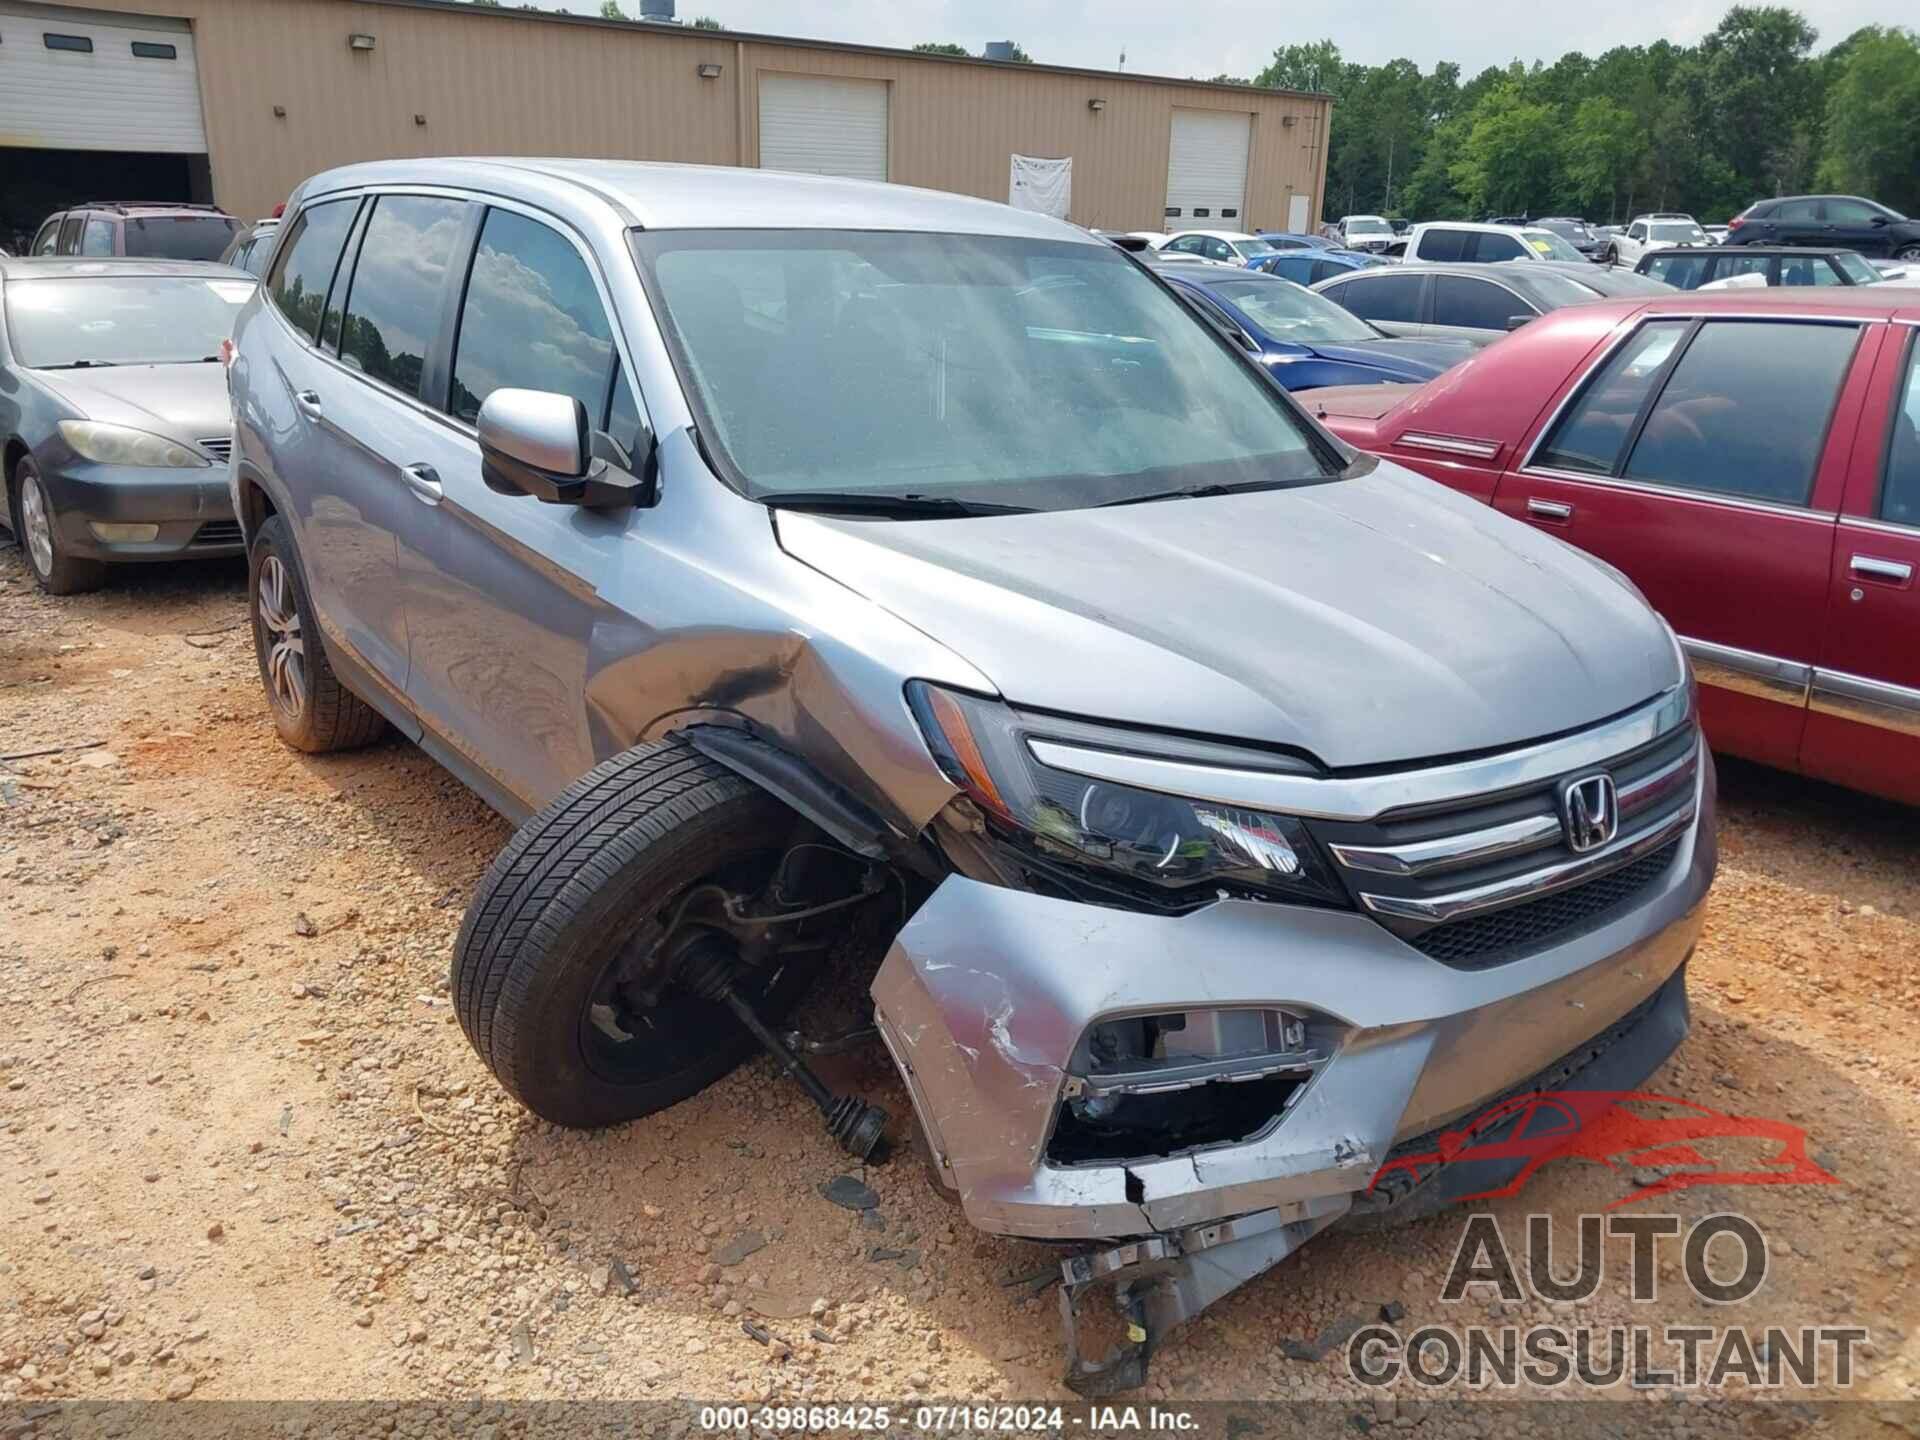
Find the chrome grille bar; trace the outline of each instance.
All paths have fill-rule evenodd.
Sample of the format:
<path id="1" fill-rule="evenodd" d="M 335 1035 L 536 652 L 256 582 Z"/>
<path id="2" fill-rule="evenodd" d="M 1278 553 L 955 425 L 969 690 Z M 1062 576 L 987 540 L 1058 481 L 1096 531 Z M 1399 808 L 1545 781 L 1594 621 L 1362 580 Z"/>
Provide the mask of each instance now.
<path id="1" fill-rule="evenodd" d="M 1562 824 L 1556 815 L 1540 815 L 1477 831 L 1390 847 L 1328 846 L 1338 862 L 1349 869 L 1389 875 L 1412 876 L 1442 871 L 1551 845 L 1562 836 Z"/>

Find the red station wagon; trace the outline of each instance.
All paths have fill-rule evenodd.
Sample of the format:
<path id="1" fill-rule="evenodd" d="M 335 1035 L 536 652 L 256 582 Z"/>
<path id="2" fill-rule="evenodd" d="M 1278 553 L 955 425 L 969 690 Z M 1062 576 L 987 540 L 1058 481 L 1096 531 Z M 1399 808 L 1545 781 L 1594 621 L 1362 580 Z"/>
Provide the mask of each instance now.
<path id="1" fill-rule="evenodd" d="M 1920 805 L 1920 291 L 1753 291 L 1597 302 L 1553 311 L 1424 386 L 1379 385 L 1315 390 L 1303 400 L 1336 434 L 1544 529 L 1620 567 L 1677 630 L 1694 662 L 1710 741 L 1729 753 Z"/>

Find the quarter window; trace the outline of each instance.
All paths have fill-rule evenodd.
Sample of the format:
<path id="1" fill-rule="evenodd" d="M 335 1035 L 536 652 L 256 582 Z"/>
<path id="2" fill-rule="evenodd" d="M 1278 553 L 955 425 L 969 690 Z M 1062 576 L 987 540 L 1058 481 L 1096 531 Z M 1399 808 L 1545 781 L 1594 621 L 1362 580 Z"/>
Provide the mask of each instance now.
<path id="1" fill-rule="evenodd" d="M 1880 504 L 1880 518 L 1893 523 L 1920 528 L 1920 346 L 1911 346 L 1904 390 L 1893 419 L 1893 427 Z"/>
<path id="2" fill-rule="evenodd" d="M 385 195 L 378 197 L 360 245 L 347 298 L 340 352 L 342 360 L 409 396 L 420 396 L 427 354 L 438 331 L 447 274 L 464 220 L 466 202 L 436 197 Z"/>
<path id="3" fill-rule="evenodd" d="M 611 329 L 592 276 L 576 249 L 550 227 L 509 211 L 494 208 L 486 217 L 463 304 L 453 371 L 452 414 L 472 422 L 486 397 L 500 387 L 516 387 L 562 393 L 580 400 L 596 428 L 603 428 L 614 359 Z"/>
<path id="4" fill-rule="evenodd" d="M 1364 319 L 1376 322 L 1410 323 L 1417 322 L 1423 276 L 1386 276 L 1376 279 L 1352 281 L 1327 292 L 1345 308 Z"/>
<path id="5" fill-rule="evenodd" d="M 55 254 L 57 247 L 60 225 L 57 219 L 46 222 L 36 237 L 31 248 L 31 253 L 36 256 Z"/>
<path id="6" fill-rule="evenodd" d="M 288 243 L 282 248 L 268 284 L 269 297 L 289 322 L 311 341 L 316 338 L 327 296 L 358 202 L 352 199 L 321 203 L 304 209 L 294 223 Z"/>
<path id="7" fill-rule="evenodd" d="M 1443 275 L 1435 278 L 1433 323 L 1437 325 L 1486 330 L 1505 331 L 1512 316 L 1532 313 L 1532 307 L 1498 285 L 1465 277 Z"/>
<path id="8" fill-rule="evenodd" d="M 1807 504 L 1829 415 L 1859 337 L 1856 326 L 1731 321 L 1704 324 L 1688 345 L 1656 401 L 1623 471 L 1625 477 L 1688 489 L 1792 505 Z"/>

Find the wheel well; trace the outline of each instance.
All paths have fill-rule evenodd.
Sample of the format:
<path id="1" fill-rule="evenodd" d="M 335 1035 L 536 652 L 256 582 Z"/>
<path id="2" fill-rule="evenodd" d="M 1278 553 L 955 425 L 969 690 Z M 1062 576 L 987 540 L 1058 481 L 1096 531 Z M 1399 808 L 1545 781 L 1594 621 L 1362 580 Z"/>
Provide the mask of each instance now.
<path id="1" fill-rule="evenodd" d="M 26 443 L 18 437 L 10 437 L 0 458 L 0 521 L 4 521 L 9 529 L 13 528 L 14 520 L 12 501 L 14 474 L 19 463 L 29 452 Z"/>
<path id="2" fill-rule="evenodd" d="M 239 487 L 239 500 L 241 511 L 238 517 L 249 540 L 256 535 L 267 517 L 277 513 L 277 509 L 265 489 L 249 477 L 242 475 Z"/>

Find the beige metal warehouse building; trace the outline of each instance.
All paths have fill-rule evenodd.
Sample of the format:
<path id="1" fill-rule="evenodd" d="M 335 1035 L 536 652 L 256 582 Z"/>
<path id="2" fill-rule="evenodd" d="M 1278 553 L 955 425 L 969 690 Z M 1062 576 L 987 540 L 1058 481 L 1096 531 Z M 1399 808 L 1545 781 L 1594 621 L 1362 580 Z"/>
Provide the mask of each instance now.
<path id="1" fill-rule="evenodd" d="M 344 161 L 432 154 L 563 154 L 816 170 L 1007 199 L 1013 155 L 1072 159 L 1069 218 L 1104 228 L 1302 228 L 1319 222 L 1331 101 L 1322 96 L 1050 66 L 992 62 L 653 23 L 624 23 L 438 0 L 96 0 L 71 6 L 0 0 L 0 241 L 61 205 L 88 198 L 210 199 L 244 218 L 268 212 L 301 178 Z"/>

